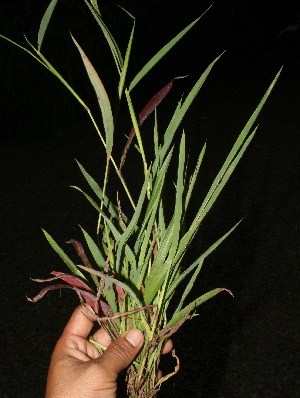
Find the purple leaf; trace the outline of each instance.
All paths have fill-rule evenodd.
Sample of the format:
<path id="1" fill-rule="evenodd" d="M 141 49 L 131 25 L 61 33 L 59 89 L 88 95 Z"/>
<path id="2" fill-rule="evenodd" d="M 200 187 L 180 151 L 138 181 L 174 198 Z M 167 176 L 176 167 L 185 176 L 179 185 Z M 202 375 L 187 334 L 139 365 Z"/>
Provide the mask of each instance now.
<path id="1" fill-rule="evenodd" d="M 66 243 L 71 243 L 76 251 L 77 255 L 80 257 L 83 262 L 85 266 L 90 267 L 91 267 L 91 265 L 85 253 L 84 249 L 82 245 L 79 241 L 72 239 Z"/>
<path id="2" fill-rule="evenodd" d="M 92 292 L 92 291 L 88 285 L 84 283 L 81 279 L 72 275 L 60 272 L 54 271 L 50 273 L 56 277 L 45 279 L 32 279 L 33 281 L 38 282 L 48 282 L 60 279 L 72 286 L 75 287 Z"/>
<path id="3" fill-rule="evenodd" d="M 154 95 L 142 110 L 139 115 L 139 125 L 141 126 L 144 122 L 154 110 L 162 101 L 166 96 L 169 92 L 173 86 L 173 82 L 176 78 L 177 79 L 185 78 L 187 76 L 178 76 L 172 80 L 166 85 L 158 92 Z M 119 171 L 120 172 L 125 162 L 127 153 L 133 139 L 135 135 L 135 130 L 133 126 L 132 128 L 127 141 L 123 151 L 120 164 Z"/>
<path id="4" fill-rule="evenodd" d="M 36 296 L 31 299 L 32 298 L 27 297 L 28 301 L 32 302 L 36 302 L 38 301 L 49 291 L 57 290 L 65 288 L 74 289 L 70 286 L 66 285 L 62 285 L 56 284 L 58 285 L 51 285 L 41 290 Z"/>
<path id="5" fill-rule="evenodd" d="M 111 308 L 107 303 L 102 300 L 82 281 L 78 278 L 71 275 L 60 272 L 54 271 L 50 273 L 55 277 L 42 280 L 43 279 L 33 279 L 33 281 L 40 282 L 48 282 L 60 279 L 68 283 L 68 285 L 62 284 L 51 285 L 44 288 L 34 297 L 32 299 L 27 297 L 28 301 L 32 302 L 36 302 L 43 298 L 45 294 L 49 291 L 64 289 L 68 288 L 74 290 L 79 296 L 81 301 L 85 301 L 89 305 L 92 307 L 96 315 L 100 316 L 112 316 L 113 314 Z"/>

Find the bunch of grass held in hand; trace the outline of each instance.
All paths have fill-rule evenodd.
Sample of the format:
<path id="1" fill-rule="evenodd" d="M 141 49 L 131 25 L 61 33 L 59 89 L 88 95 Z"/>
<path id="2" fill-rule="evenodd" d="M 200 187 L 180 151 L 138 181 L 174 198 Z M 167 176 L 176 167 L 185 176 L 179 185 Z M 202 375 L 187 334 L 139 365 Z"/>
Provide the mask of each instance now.
<path id="1" fill-rule="evenodd" d="M 7 40 L 27 52 L 58 78 L 85 109 L 105 149 L 106 155 L 106 165 L 102 185 L 97 182 L 79 162 L 79 168 L 89 187 L 90 194 L 75 185 L 74 188 L 83 194 L 97 213 L 97 229 L 94 239 L 82 228 L 84 243 L 74 240 L 70 241 L 81 260 L 81 265 L 76 265 L 48 233 L 44 231 L 47 240 L 72 273 L 52 272 L 53 277 L 42 282 L 59 280 L 63 283 L 46 286 L 32 301 L 36 302 L 50 290 L 70 288 L 76 291 L 82 303 L 92 308 L 100 324 L 114 340 L 127 329 L 134 327 L 141 330 L 145 337 L 144 347 L 127 372 L 127 388 L 129 397 L 152 397 L 156 395 L 162 384 L 179 370 L 179 361 L 174 352 L 174 371 L 158 380 L 156 376 L 160 359 L 161 348 L 165 341 L 187 321 L 193 317 L 198 306 L 223 291 L 231 292 L 224 288 L 217 288 L 201 295 L 196 300 L 189 300 L 189 295 L 206 257 L 220 245 L 239 223 L 234 226 L 190 264 L 183 263 L 186 253 L 204 220 L 257 131 L 254 124 L 278 77 L 278 73 L 239 135 L 206 195 L 196 209 L 190 207 L 190 203 L 207 145 L 201 149 L 191 174 L 187 170 L 186 139 L 184 131 L 178 131 L 182 120 L 206 79 L 220 56 L 211 62 L 198 79 L 187 96 L 179 101 L 165 131 L 159 131 L 156 114 L 156 108 L 172 88 L 174 79 L 153 96 L 138 115 L 133 107 L 132 93 L 145 76 L 202 17 L 196 19 L 156 53 L 129 83 L 127 77 L 135 26 L 135 18 L 124 10 L 124 17 L 132 20 L 132 26 L 125 55 L 121 54 L 118 44 L 104 21 L 101 9 L 96 0 L 83 0 L 99 27 L 99 33 L 105 37 L 113 58 L 118 76 L 117 101 L 126 100 L 132 125 L 120 162 L 116 160 L 113 153 L 116 121 L 109 96 L 97 72 L 77 40 L 72 35 L 72 39 L 78 51 L 98 100 L 102 118 L 101 127 L 97 124 L 89 107 L 42 53 L 42 43 L 49 23 L 58 0 L 52 0 L 41 21 L 36 48 L 27 40 L 28 47 L 24 47 L 3 36 Z M 134 199 L 122 174 L 127 152 L 134 139 L 143 168 L 143 180 L 135 182 L 139 187 L 139 194 Z M 107 197 L 108 172 L 113 167 L 123 187 L 123 193 L 131 205 L 131 214 L 124 214 L 121 205 L 121 194 L 117 195 L 116 203 Z M 153 111 L 155 118 L 153 130 L 154 143 L 151 160 L 146 158 L 141 131 L 142 124 Z M 164 197 L 165 185 L 170 168 L 177 167 L 177 175 L 174 182 L 174 201 L 170 217 L 166 215 L 166 207 L 170 208 Z M 179 144 L 175 146 L 174 139 L 176 132 L 180 135 Z M 91 339 L 92 343 L 102 352 L 105 348 Z M 180 284 L 182 296 L 174 295 Z"/>

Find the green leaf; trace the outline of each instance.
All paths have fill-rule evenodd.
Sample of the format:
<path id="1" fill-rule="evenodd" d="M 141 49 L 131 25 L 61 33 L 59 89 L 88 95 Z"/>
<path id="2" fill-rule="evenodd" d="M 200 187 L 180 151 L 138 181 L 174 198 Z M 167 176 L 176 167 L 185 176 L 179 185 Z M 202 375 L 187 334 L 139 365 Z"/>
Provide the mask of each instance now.
<path id="1" fill-rule="evenodd" d="M 185 197 L 185 211 L 187 210 L 188 206 L 191 196 L 197 177 L 203 160 L 206 148 L 206 144 L 205 144 L 202 149 L 199 155 L 194 172 L 191 177 L 190 179 L 187 193 Z"/>
<path id="2" fill-rule="evenodd" d="M 93 178 L 80 163 L 76 160 L 77 163 L 79 168 L 87 182 L 93 191 L 107 209 L 109 213 L 113 219 L 118 219 L 119 215 L 118 214 L 118 210 L 114 204 L 112 204 L 108 197 L 105 195 L 103 195 L 103 191 L 98 184 Z M 77 187 L 72 187 L 81 191 L 88 199 L 92 204 L 95 207 L 87 195 Z M 124 221 L 127 222 L 127 218 L 123 214 Z M 99 212 L 99 207 L 97 204 L 97 209 Z"/>
<path id="3" fill-rule="evenodd" d="M 193 317 L 193 312 L 197 307 L 218 294 L 223 291 L 227 291 L 228 293 L 232 295 L 232 293 L 228 290 L 224 288 L 216 288 L 204 294 L 193 301 L 189 304 L 183 309 L 179 312 L 177 312 L 167 324 L 165 327 L 168 328 L 173 326 L 178 322 L 185 318 L 189 319 Z"/>
<path id="4" fill-rule="evenodd" d="M 132 233 L 136 228 L 137 224 L 138 226 L 139 219 L 141 215 L 141 211 L 145 201 L 148 186 L 149 182 L 149 178 L 146 176 L 144 183 L 141 190 L 137 205 L 136 206 L 135 210 L 130 222 L 121 236 L 119 241 L 118 244 L 123 245 L 128 239 Z"/>
<path id="5" fill-rule="evenodd" d="M 118 89 L 119 99 L 121 99 L 124 87 L 127 71 L 128 69 L 129 59 L 131 51 L 132 43 L 134 34 L 135 24 L 135 20 L 134 22 L 130 37 L 126 52 L 124 62 L 121 73 L 119 82 Z"/>
<path id="6" fill-rule="evenodd" d="M 113 139 L 114 127 L 113 116 L 109 99 L 106 91 L 102 82 L 93 66 L 86 55 L 73 36 L 71 35 L 72 39 L 76 46 L 81 56 L 88 75 L 91 83 L 95 91 L 98 101 L 102 115 L 103 124 L 106 135 L 106 150 L 107 158 L 109 159 L 111 155 L 113 144 Z"/>
<path id="7" fill-rule="evenodd" d="M 138 142 L 139 149 L 142 157 L 144 169 L 144 174 L 146 177 L 147 173 L 148 168 L 144 150 L 143 143 L 141 136 L 139 125 L 134 109 L 129 91 L 126 88 L 125 93 L 126 97 L 129 110 L 129 111 L 135 132 L 136 137 Z"/>
<path id="8" fill-rule="evenodd" d="M 38 35 L 38 51 L 40 51 L 44 37 L 46 31 L 50 20 L 52 16 L 54 10 L 58 0 L 52 0 L 48 7 L 47 6 L 46 12 L 45 12 L 41 21 L 39 30 Z"/>
<path id="9" fill-rule="evenodd" d="M 95 261 L 99 268 L 103 271 L 104 268 L 105 260 L 98 246 L 87 232 L 81 227 L 81 229 L 82 231 L 90 251 Z"/>
<path id="10" fill-rule="evenodd" d="M 84 276 L 77 267 L 72 261 L 60 247 L 50 235 L 43 229 L 42 230 L 46 238 L 51 246 L 54 250 L 65 263 L 69 268 L 73 274 L 80 277 L 84 279 L 86 279 Z"/>
<path id="11" fill-rule="evenodd" d="M 146 74 L 164 57 L 181 38 L 200 20 L 206 13 L 211 7 L 211 5 L 201 16 L 196 19 L 180 32 L 150 59 L 147 63 L 138 73 L 132 81 L 129 86 L 129 91 L 132 91 L 133 89 Z"/>
<path id="12" fill-rule="evenodd" d="M 134 250 L 136 254 L 140 246 L 140 239 L 142 236 L 147 225 L 149 219 L 153 213 L 153 211 L 155 212 L 160 202 L 162 189 L 164 184 L 165 178 L 170 162 L 173 152 L 173 147 L 168 154 L 160 170 L 158 175 L 155 180 L 154 186 L 144 217 L 143 222 L 140 229 L 138 238 L 137 238 Z"/>
<path id="13" fill-rule="evenodd" d="M 202 267 L 204 260 L 234 231 L 240 223 L 241 221 L 234 225 L 231 229 L 215 242 L 211 246 L 186 270 L 179 276 L 169 288 L 167 294 L 168 292 L 167 298 L 172 293 L 188 274 L 195 269 L 194 273 L 191 278 L 185 290 L 182 295 L 180 302 L 177 307 L 173 314 L 175 314 L 181 310 L 184 301 L 191 290 Z"/>
<path id="14" fill-rule="evenodd" d="M 157 294 L 162 285 L 166 278 L 166 277 L 170 270 L 172 265 L 171 259 L 168 258 L 169 250 L 172 244 L 172 240 L 174 228 L 174 217 L 169 225 L 163 238 L 160 243 L 160 247 L 159 248 L 152 266 L 150 272 L 145 281 L 144 297 L 144 301 L 146 305 L 150 304 Z"/>
<path id="15" fill-rule="evenodd" d="M 94 9 L 92 5 L 89 4 L 88 0 L 84 0 L 89 9 L 93 15 L 98 25 L 99 25 L 108 44 L 112 53 L 117 68 L 120 74 L 123 66 L 123 60 L 118 46 L 114 38 L 109 30 L 104 23 L 104 22 L 100 14 Z"/>
<path id="16" fill-rule="evenodd" d="M 80 188 L 76 186 L 70 186 L 70 188 L 72 188 L 82 193 L 88 201 L 97 211 L 98 212 L 100 212 L 100 208 L 96 202 L 87 194 Z"/>
<path id="17" fill-rule="evenodd" d="M 92 6 L 99 15 L 101 16 L 100 10 L 98 5 L 97 0 L 90 0 Z"/>
<path id="18" fill-rule="evenodd" d="M 257 107 L 246 124 L 244 128 L 236 140 L 223 165 L 215 178 L 211 187 L 196 215 L 192 223 L 190 228 L 182 238 L 180 242 L 177 256 L 175 262 L 179 261 L 179 258 L 182 257 L 186 249 L 195 235 L 205 217 L 228 181 L 231 175 L 254 136 L 256 129 L 247 137 L 248 134 L 265 102 L 270 94 L 280 74 L 281 69 L 277 74 Z"/>
<path id="19" fill-rule="evenodd" d="M 176 253 L 177 248 L 181 230 L 182 223 L 183 205 L 182 200 L 183 202 L 184 180 L 185 156 L 185 136 L 184 132 L 183 132 L 180 144 L 178 165 L 177 174 L 176 194 L 175 201 L 175 206 L 173 218 L 174 218 L 174 223 L 173 221 L 174 226 L 172 240 L 172 244 L 170 250 L 170 258 L 173 259 Z"/>
<path id="20" fill-rule="evenodd" d="M 215 64 L 220 58 L 222 54 L 216 58 L 206 69 L 195 84 L 182 104 L 180 102 L 178 105 L 167 129 L 164 136 L 164 144 L 160 152 L 161 159 L 163 158 L 173 140 L 175 133 L 187 111 L 194 100 L 209 74 Z"/>

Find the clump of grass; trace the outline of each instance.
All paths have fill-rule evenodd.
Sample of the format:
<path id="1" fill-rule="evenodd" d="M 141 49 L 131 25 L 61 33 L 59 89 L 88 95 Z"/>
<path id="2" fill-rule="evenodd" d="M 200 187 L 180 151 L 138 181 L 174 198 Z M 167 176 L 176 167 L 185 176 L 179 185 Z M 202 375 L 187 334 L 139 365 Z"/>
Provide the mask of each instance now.
<path id="1" fill-rule="evenodd" d="M 70 241 L 81 261 L 80 265 L 75 264 L 50 235 L 44 230 L 45 237 L 70 270 L 71 274 L 54 271 L 52 278 L 43 281 L 59 280 L 66 283 L 47 285 L 32 301 L 36 302 L 51 290 L 66 288 L 74 289 L 83 303 L 89 304 L 98 318 L 99 323 L 113 339 L 131 327 L 138 327 L 145 335 L 145 344 L 141 352 L 127 371 L 127 388 L 129 397 L 151 397 L 156 395 L 162 384 L 179 371 L 179 360 L 173 350 L 175 365 L 174 371 L 158 380 L 156 376 L 160 360 L 161 348 L 165 341 L 187 321 L 195 316 L 197 307 L 223 291 L 233 294 L 225 288 L 216 288 L 189 301 L 189 295 L 208 255 L 218 247 L 237 226 L 239 222 L 200 255 L 190 264 L 185 264 L 186 254 L 200 227 L 256 133 L 255 121 L 279 76 L 279 71 L 234 143 L 205 197 L 198 205 L 197 209 L 191 208 L 190 201 L 197 182 L 197 178 L 206 150 L 206 145 L 202 146 L 192 173 L 188 173 L 185 132 L 180 130 L 182 120 L 220 56 L 213 60 L 196 81 L 187 96 L 179 100 L 166 130 L 160 131 L 156 115 L 158 105 L 164 100 L 177 77 L 168 83 L 152 97 L 138 115 L 135 110 L 132 99 L 132 93 L 146 75 L 159 61 L 202 17 L 196 19 L 156 53 L 129 83 L 127 78 L 135 27 L 135 18 L 124 10 L 124 16 L 132 20 L 132 30 L 128 34 L 128 45 L 124 56 L 103 18 L 101 9 L 96 0 L 84 1 L 99 27 L 106 40 L 115 64 L 118 80 L 116 106 L 112 107 L 112 102 L 96 70 L 77 40 L 71 35 L 74 44 L 77 49 L 97 98 L 102 117 L 101 126 L 97 123 L 90 108 L 42 53 L 43 39 L 57 2 L 52 0 L 41 21 L 36 48 L 27 39 L 28 49 L 9 39 L 5 38 L 31 55 L 44 67 L 56 76 L 86 111 L 105 149 L 105 172 L 102 183 L 97 182 L 78 161 L 78 166 L 89 188 L 89 192 L 78 187 L 72 187 L 82 193 L 97 213 L 97 229 L 93 238 L 82 227 L 83 243 L 76 240 Z M 122 100 L 126 101 L 132 125 L 121 159 L 117 161 L 114 156 L 114 142 L 117 138 L 116 123 L 118 105 Z M 131 194 L 122 172 L 126 164 L 126 155 L 135 139 L 137 153 L 134 163 L 140 161 L 143 169 L 143 179 L 134 183 L 140 189 L 137 199 Z M 152 158 L 147 158 L 143 140 L 141 126 L 152 112 L 154 116 Z M 107 196 L 108 177 L 112 167 L 123 185 L 123 193 L 117 194 L 115 202 Z M 171 211 L 164 195 L 170 169 L 176 167 L 177 176 L 174 182 L 174 201 Z M 125 199 L 131 204 L 131 212 L 124 214 L 122 204 Z M 174 304 L 175 293 L 180 286 L 182 296 Z M 175 134 L 180 135 L 178 146 L 174 142 Z M 101 352 L 105 348 L 92 341 Z M 171 217 L 166 217 L 166 207 Z"/>

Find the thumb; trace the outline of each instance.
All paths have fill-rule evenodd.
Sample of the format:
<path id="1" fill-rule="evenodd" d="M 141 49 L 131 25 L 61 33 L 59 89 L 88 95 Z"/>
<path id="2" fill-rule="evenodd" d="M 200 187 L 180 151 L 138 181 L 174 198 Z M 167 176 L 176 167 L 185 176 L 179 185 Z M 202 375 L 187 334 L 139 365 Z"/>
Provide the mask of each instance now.
<path id="1" fill-rule="evenodd" d="M 119 336 L 117 340 L 111 342 L 111 343 L 103 354 L 98 360 L 99 362 L 105 369 L 112 379 L 116 380 L 119 373 L 124 369 L 130 365 L 141 349 L 144 342 L 144 338 L 143 334 L 140 330 L 136 329 L 132 329 Z"/>

